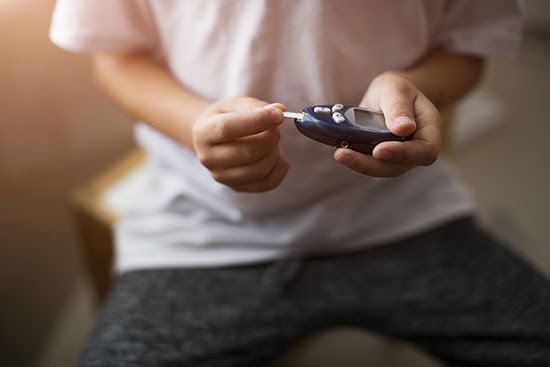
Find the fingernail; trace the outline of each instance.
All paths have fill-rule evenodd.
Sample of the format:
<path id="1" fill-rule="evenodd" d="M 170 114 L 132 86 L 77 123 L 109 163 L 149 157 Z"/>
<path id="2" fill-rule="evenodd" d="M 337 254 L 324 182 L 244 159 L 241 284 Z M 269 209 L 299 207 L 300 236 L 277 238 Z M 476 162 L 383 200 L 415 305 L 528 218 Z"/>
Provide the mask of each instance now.
<path id="1" fill-rule="evenodd" d="M 280 109 L 278 108 L 282 105 L 279 103 L 272 103 L 263 107 L 265 109 Z"/>
<path id="2" fill-rule="evenodd" d="M 350 166 L 354 161 L 354 158 L 348 154 L 344 152 L 338 153 L 335 157 L 338 162 L 346 166 Z"/>
<path id="3" fill-rule="evenodd" d="M 415 123 L 410 117 L 406 116 L 400 116 L 393 119 L 393 124 L 395 127 L 404 125 L 409 124 L 414 124 L 415 126 Z"/>
<path id="4" fill-rule="evenodd" d="M 284 120 L 284 116 L 282 112 L 278 109 L 272 108 L 270 111 L 273 123 L 275 124 L 279 124 Z"/>

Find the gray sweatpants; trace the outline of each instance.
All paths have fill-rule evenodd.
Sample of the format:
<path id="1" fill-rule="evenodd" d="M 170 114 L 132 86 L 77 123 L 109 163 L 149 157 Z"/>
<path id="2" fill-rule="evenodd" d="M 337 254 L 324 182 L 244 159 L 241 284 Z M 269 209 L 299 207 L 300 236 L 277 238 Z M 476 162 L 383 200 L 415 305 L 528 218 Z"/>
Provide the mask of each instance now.
<path id="1" fill-rule="evenodd" d="M 450 366 L 550 366 L 550 283 L 530 266 L 477 227 L 473 219 L 465 218 L 402 241 L 345 255 L 287 260 L 274 263 L 212 269 L 181 269 L 128 272 L 120 277 L 101 315 L 82 357 L 81 366 L 265 366 L 303 338 L 328 328 L 346 326 L 359 327 L 412 343 Z"/>

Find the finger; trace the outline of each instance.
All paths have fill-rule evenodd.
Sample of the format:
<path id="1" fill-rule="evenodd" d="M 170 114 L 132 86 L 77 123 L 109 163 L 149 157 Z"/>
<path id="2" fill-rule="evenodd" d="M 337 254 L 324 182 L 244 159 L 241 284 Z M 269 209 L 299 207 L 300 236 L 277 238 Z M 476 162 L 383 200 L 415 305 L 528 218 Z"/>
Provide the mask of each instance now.
<path id="1" fill-rule="evenodd" d="M 387 126 L 392 133 L 398 136 L 407 136 L 415 132 L 416 126 L 414 110 L 413 106 L 416 97 L 410 89 L 397 86 L 391 86 L 382 92 L 380 107 L 385 117 Z"/>
<path id="2" fill-rule="evenodd" d="M 430 141 L 425 141 L 419 139 L 402 142 L 384 142 L 377 145 L 373 150 L 372 155 L 375 159 L 388 162 L 393 162 L 406 164 L 427 166 L 433 164 L 438 158 L 440 150 L 440 142 Z"/>
<path id="3" fill-rule="evenodd" d="M 219 182 L 228 185 L 235 185 L 248 183 L 258 181 L 270 175 L 279 160 L 279 148 L 277 147 L 268 154 L 255 162 L 253 162 L 245 165 L 233 167 L 226 167 L 214 170 L 210 170 L 212 177 Z"/>
<path id="4" fill-rule="evenodd" d="M 272 129 L 255 135 L 238 139 L 222 144 L 217 144 L 210 147 L 201 153 L 197 153 L 199 159 L 204 166 L 210 169 L 234 167 L 248 164 L 257 161 L 271 153 L 278 144 L 280 140 L 280 131 L 277 129 Z"/>
<path id="5" fill-rule="evenodd" d="M 246 192 L 255 193 L 269 191 L 274 189 L 279 186 L 287 174 L 289 169 L 289 165 L 287 160 L 280 150 L 279 154 L 279 158 L 275 166 L 271 172 L 265 177 L 259 180 L 243 184 L 231 185 L 230 187 L 234 190 L 240 192 Z"/>
<path id="6" fill-rule="evenodd" d="M 233 97 L 226 98 L 218 102 L 217 109 L 217 113 L 242 112 L 248 112 L 252 111 L 266 107 L 279 109 L 286 112 L 286 106 L 281 103 L 275 103 L 269 104 L 268 102 L 264 101 L 254 98 L 246 96 L 235 96 Z"/>
<path id="7" fill-rule="evenodd" d="M 277 102 L 278 103 L 272 103 L 268 105 L 263 107 L 263 108 L 270 109 L 276 109 L 280 110 L 284 112 L 288 110 L 287 109 L 285 105 Z"/>
<path id="8" fill-rule="evenodd" d="M 421 113 L 417 114 L 418 127 L 412 139 L 404 142 L 384 142 L 377 145 L 372 152 L 373 157 L 382 160 L 417 165 L 430 165 L 434 163 L 439 154 L 441 146 L 441 120 L 439 115 L 435 109 L 423 109 Z"/>
<path id="9" fill-rule="evenodd" d="M 390 162 L 377 159 L 372 156 L 353 151 L 349 149 L 339 148 L 334 155 L 334 159 L 338 162 L 359 173 L 373 177 L 396 177 L 404 173 L 414 167 L 413 165 L 397 162 Z"/>
<path id="10" fill-rule="evenodd" d="M 278 109 L 269 107 L 247 112 L 234 112 L 219 114 L 208 117 L 206 121 L 200 125 L 201 133 L 204 137 L 204 141 L 211 144 L 218 144 L 248 136 L 254 135 L 278 126 L 283 122 L 284 118 L 282 111 Z"/>

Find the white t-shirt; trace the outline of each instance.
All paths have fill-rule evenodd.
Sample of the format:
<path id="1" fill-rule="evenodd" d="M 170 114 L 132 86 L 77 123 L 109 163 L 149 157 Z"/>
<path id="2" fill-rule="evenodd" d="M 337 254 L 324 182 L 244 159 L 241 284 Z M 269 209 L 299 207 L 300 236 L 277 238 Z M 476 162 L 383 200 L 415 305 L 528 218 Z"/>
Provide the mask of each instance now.
<path id="1" fill-rule="evenodd" d="M 429 48 L 439 46 L 459 52 L 480 55 L 509 55 L 518 45 L 520 16 L 518 1 L 510 0 L 337 0 L 58 0 L 51 29 L 51 40 L 61 47 L 78 52 L 151 50 L 164 61 L 178 81 L 196 94 L 214 101 L 228 96 L 243 94 L 271 102 L 283 102 L 290 110 L 299 111 L 305 106 L 340 103 L 357 106 L 373 77 L 384 71 L 407 68 L 423 57 Z M 334 149 L 303 137 L 288 119 L 281 127 L 281 146 L 290 164 L 289 174 L 277 189 L 261 194 L 238 193 L 215 181 L 191 151 L 146 125 L 137 124 L 137 139 L 148 152 L 152 177 L 140 200 L 120 221 L 117 228 L 117 268 L 121 271 L 141 268 L 215 266 L 250 263 L 280 258 L 292 254 L 332 254 L 380 244 L 425 230 L 443 222 L 472 212 L 473 205 L 468 193 L 441 159 L 430 167 L 418 167 L 397 178 L 372 178 L 356 173 L 332 160 Z"/>

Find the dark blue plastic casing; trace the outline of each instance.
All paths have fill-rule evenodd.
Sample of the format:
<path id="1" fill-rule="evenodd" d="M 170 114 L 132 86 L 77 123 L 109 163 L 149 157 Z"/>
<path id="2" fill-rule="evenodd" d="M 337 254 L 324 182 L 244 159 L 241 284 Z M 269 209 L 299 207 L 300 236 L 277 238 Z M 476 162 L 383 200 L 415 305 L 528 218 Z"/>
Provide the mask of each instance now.
<path id="1" fill-rule="evenodd" d="M 340 112 L 344 117 L 345 121 L 341 123 L 336 123 L 333 119 L 332 114 L 320 113 L 313 112 L 315 107 L 323 107 L 331 109 L 330 105 L 317 106 L 304 108 L 301 112 L 305 113 L 302 119 L 295 119 L 295 124 L 298 130 L 307 137 L 331 146 L 348 148 L 362 153 L 371 154 L 375 146 L 380 143 L 386 141 L 401 141 L 410 140 L 412 136 L 402 137 L 397 136 L 392 133 L 385 127 L 375 126 L 376 122 L 372 126 L 358 126 L 350 121 L 345 113 L 350 109 L 365 111 L 374 115 L 385 125 L 383 115 L 379 112 L 357 107 L 345 106 Z"/>

